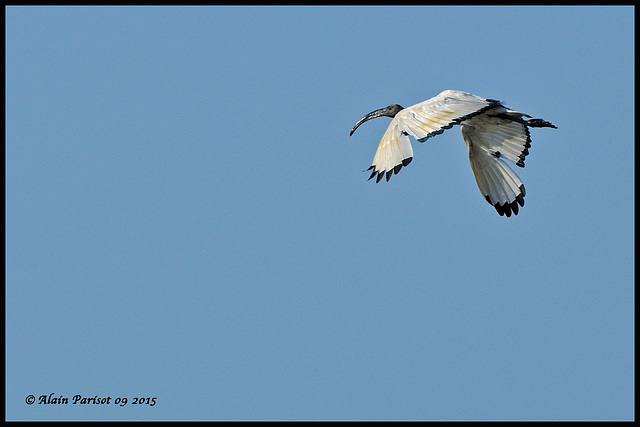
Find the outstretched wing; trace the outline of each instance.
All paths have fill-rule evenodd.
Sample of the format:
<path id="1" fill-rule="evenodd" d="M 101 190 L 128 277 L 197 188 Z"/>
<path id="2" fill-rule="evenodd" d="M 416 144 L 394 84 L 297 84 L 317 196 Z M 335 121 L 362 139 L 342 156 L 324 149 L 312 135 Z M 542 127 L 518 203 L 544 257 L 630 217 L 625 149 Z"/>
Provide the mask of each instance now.
<path id="1" fill-rule="evenodd" d="M 435 97 L 400 111 L 395 118 L 399 123 L 400 130 L 405 132 L 422 142 L 429 138 L 440 134 L 454 125 L 481 114 L 490 109 L 500 105 L 499 101 L 486 99 L 469 93 L 455 90 L 445 90 Z"/>
<path id="2" fill-rule="evenodd" d="M 462 125 L 462 132 L 463 138 L 468 148 L 470 163 L 480 191 L 488 202 L 495 207 L 499 214 L 509 216 L 518 214 L 519 206 L 524 206 L 525 187 L 519 177 L 502 159 L 506 159 L 520 167 L 524 167 L 524 161 L 531 141 L 527 122 L 520 117 L 528 115 L 509 110 L 503 107 L 498 107 L 484 114 L 465 121 Z"/>
<path id="3" fill-rule="evenodd" d="M 407 166 L 412 159 L 413 153 L 408 136 L 412 136 L 420 142 L 424 142 L 428 138 L 439 134 L 455 125 L 500 105 L 498 101 L 485 99 L 465 92 L 453 90 L 445 90 L 434 98 L 404 109 L 396 114 L 381 140 L 371 165 L 367 170 L 372 170 L 370 179 L 377 175 L 377 183 L 384 177 L 388 181 L 393 174 L 397 174 L 403 166 Z"/>
<path id="4" fill-rule="evenodd" d="M 413 150 L 408 135 L 398 129 L 398 122 L 394 118 L 385 132 L 379 145 L 371 165 L 367 170 L 373 170 L 369 179 L 377 175 L 376 182 L 379 182 L 385 175 L 387 182 L 393 173 L 397 174 L 403 166 L 407 166 L 411 162 L 413 155 Z"/>

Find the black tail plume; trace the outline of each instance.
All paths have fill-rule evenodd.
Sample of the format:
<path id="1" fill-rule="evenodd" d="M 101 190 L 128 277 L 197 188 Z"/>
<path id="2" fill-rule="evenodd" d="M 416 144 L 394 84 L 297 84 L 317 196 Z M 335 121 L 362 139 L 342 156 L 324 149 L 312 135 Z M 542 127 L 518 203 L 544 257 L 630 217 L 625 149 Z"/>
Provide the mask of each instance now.
<path id="1" fill-rule="evenodd" d="M 551 123 L 542 119 L 530 119 L 525 122 L 527 126 L 532 127 L 548 127 L 557 129 L 557 127 Z"/>

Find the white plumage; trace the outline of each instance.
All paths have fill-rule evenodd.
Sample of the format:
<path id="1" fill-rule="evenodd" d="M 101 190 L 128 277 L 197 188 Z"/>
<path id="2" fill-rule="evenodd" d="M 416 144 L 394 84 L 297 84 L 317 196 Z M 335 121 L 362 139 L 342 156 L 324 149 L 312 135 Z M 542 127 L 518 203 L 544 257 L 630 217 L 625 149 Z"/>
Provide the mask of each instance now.
<path id="1" fill-rule="evenodd" d="M 455 125 L 460 125 L 463 138 L 468 148 L 470 163 L 480 191 L 488 202 L 495 207 L 499 214 L 509 216 L 518 214 L 518 205 L 524 206 L 525 188 L 520 179 L 503 159 L 510 161 L 520 167 L 524 167 L 524 161 L 531 143 L 529 127 L 557 127 L 541 119 L 524 119 L 532 116 L 506 108 L 498 101 L 455 90 L 446 90 L 435 97 L 407 108 L 394 104 L 366 115 L 353 128 L 350 135 L 365 121 L 382 116 L 394 117 L 381 140 L 369 170 L 373 170 L 369 179 L 376 177 L 376 182 L 380 182 L 384 176 L 388 180 L 411 162 L 414 153 L 408 136 L 413 137 L 420 142 L 439 134 Z"/>

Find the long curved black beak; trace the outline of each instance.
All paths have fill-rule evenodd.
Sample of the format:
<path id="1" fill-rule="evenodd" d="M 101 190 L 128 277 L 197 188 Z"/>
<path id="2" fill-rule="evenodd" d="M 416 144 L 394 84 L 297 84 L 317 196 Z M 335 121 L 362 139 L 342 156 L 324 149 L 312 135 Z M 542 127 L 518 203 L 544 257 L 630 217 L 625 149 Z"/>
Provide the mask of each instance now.
<path id="1" fill-rule="evenodd" d="M 368 114 L 358 121 L 351 131 L 350 136 L 354 133 L 357 128 L 363 123 L 374 118 L 382 116 L 395 117 L 397 113 L 403 109 L 403 107 L 397 104 L 393 104 L 384 108 L 376 110 Z"/>
<path id="2" fill-rule="evenodd" d="M 368 114 L 359 120 L 352 129 L 350 133 L 350 136 L 354 133 L 357 128 L 363 123 L 374 118 L 380 117 L 380 116 L 384 115 L 386 108 L 382 108 L 384 109 L 379 109 L 372 112 Z"/>

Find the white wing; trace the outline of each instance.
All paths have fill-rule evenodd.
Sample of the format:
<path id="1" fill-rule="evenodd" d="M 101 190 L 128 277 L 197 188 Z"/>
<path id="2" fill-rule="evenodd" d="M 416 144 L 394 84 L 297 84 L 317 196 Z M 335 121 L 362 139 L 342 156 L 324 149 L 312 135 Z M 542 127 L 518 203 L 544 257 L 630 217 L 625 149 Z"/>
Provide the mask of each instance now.
<path id="1" fill-rule="evenodd" d="M 469 93 L 455 90 L 445 90 L 435 97 L 400 111 L 395 118 L 400 124 L 400 130 L 404 131 L 415 138 L 421 143 L 430 137 L 437 135 L 463 121 L 480 114 L 496 106 L 500 105 L 499 101 L 485 99 Z"/>
<path id="2" fill-rule="evenodd" d="M 524 160 L 529 151 L 531 139 L 528 127 L 521 117 L 527 115 L 501 107 L 497 107 L 482 115 L 470 119 L 462 123 L 462 134 L 469 151 L 470 163 L 480 191 L 488 202 L 495 207 L 499 214 L 509 216 L 518 214 L 518 205 L 524 206 L 525 187 L 520 179 L 502 159 L 506 159 L 524 168 Z"/>
<path id="3" fill-rule="evenodd" d="M 404 109 L 397 113 L 391 122 L 381 140 L 371 165 L 368 170 L 373 170 L 369 179 L 377 175 L 377 183 L 385 176 L 387 181 L 404 166 L 408 165 L 412 159 L 413 153 L 408 135 L 412 136 L 420 142 L 424 142 L 428 138 L 439 134 L 455 125 L 500 105 L 498 101 L 485 99 L 465 92 L 454 90 L 445 90 L 435 97 L 423 102 Z"/>
<path id="4" fill-rule="evenodd" d="M 373 170 L 370 179 L 377 175 L 377 183 L 386 175 L 387 182 L 393 173 L 398 173 L 403 166 L 407 166 L 411 161 L 413 156 L 413 151 L 408 135 L 398 129 L 398 122 L 394 118 L 385 132 L 379 145 L 373 160 L 372 164 L 367 170 Z"/>

